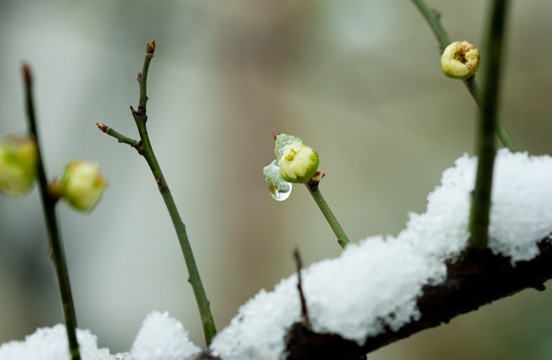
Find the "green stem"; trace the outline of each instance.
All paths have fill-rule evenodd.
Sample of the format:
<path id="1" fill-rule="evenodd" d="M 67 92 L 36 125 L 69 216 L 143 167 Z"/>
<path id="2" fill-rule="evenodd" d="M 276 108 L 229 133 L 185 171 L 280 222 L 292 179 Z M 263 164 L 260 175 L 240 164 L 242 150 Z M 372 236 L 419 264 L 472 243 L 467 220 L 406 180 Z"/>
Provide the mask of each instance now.
<path id="1" fill-rule="evenodd" d="M 99 123 L 96 123 L 97 127 L 102 131 L 108 135 L 109 135 L 117 139 L 119 143 L 124 143 L 136 148 L 139 144 L 137 140 L 130 138 L 118 132 L 112 128 L 107 126 L 107 125 Z"/>
<path id="2" fill-rule="evenodd" d="M 177 234 L 189 274 L 189 280 L 193 289 L 201 318 L 207 345 L 209 345 L 216 332 L 214 321 L 210 308 L 210 304 L 207 298 L 200 276 L 184 224 L 178 212 L 176 205 L 152 148 L 146 126 L 147 118 L 146 112 L 147 94 L 147 88 L 146 88 L 149 66 L 151 60 L 153 56 L 154 42 L 148 43 L 148 52 L 144 61 L 143 71 L 138 77 L 140 88 L 140 96 L 138 110 L 131 109 L 134 118 L 140 135 L 141 141 L 138 147 L 139 152 L 144 156 L 152 172 L 169 213 Z"/>
<path id="3" fill-rule="evenodd" d="M 441 48 L 441 53 L 451 42 L 449 38 L 440 21 L 441 14 L 437 11 L 428 7 L 423 0 L 412 0 L 413 4 L 418 8 L 422 15 L 426 20 L 437 39 L 439 43 Z"/>
<path id="4" fill-rule="evenodd" d="M 304 185 L 306 185 L 310 193 L 323 214 L 333 231 L 337 237 L 337 240 L 340 246 L 344 248 L 349 244 L 349 240 L 343 229 L 334 215 L 329 206 L 323 197 L 320 191 L 318 184 L 312 184 L 308 183 Z"/>
<path id="5" fill-rule="evenodd" d="M 426 20 L 438 41 L 442 52 L 451 42 L 446 32 L 442 26 L 440 19 L 441 16 L 439 12 L 434 9 L 430 9 L 423 0 L 411 0 L 416 7 L 418 8 L 422 15 Z M 517 152 L 518 149 L 509 133 L 501 121 L 497 119 L 496 133 L 502 144 L 512 152 Z M 473 77 L 463 81 L 481 111 L 484 111 L 483 108 L 480 90 L 478 85 L 474 77 Z"/>
<path id="6" fill-rule="evenodd" d="M 496 133 L 498 137 L 502 144 L 512 152 L 520 151 L 517 146 L 507 130 L 501 121 L 497 119 L 496 129 Z M 480 88 L 475 80 L 475 77 L 472 77 L 464 81 L 464 82 L 470 93 L 476 102 L 479 108 L 483 111 L 483 101 L 481 92 Z"/>
<path id="7" fill-rule="evenodd" d="M 67 334 L 70 354 L 72 360 L 80 360 L 79 346 L 76 335 L 77 322 L 74 307 L 69 278 L 61 236 L 59 230 L 55 209 L 57 200 L 49 193 L 48 183 L 44 168 L 36 123 L 36 119 L 32 91 L 32 77 L 30 67 L 25 64 L 23 70 L 26 100 L 26 107 L 29 131 L 30 135 L 35 139 L 37 150 L 37 173 L 41 197 L 49 238 L 50 246 L 49 255 L 55 267 L 61 299 Z"/>
<path id="8" fill-rule="evenodd" d="M 507 0 L 494 0 L 491 15 L 490 27 L 487 42 L 487 50 L 488 58 L 486 62 L 486 67 L 482 97 L 482 109 L 479 123 L 477 148 L 478 152 L 478 160 L 476 180 L 471 209 L 469 230 L 471 235 L 469 244 L 472 248 L 480 250 L 487 248 L 489 216 L 491 202 L 492 182 L 495 153 L 494 134 L 497 122 L 497 112 L 498 106 L 500 73 L 502 62 L 506 12 L 507 12 Z"/>

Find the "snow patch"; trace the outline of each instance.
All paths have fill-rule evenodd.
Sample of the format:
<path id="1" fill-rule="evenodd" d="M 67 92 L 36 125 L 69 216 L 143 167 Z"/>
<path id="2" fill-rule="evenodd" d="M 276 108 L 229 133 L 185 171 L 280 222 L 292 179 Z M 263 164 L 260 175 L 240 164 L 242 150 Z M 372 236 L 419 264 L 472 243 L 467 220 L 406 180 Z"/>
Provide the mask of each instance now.
<path id="1" fill-rule="evenodd" d="M 370 237 L 357 244 L 350 244 L 339 258 L 319 262 L 304 270 L 303 283 L 309 315 L 315 331 L 337 333 L 360 344 L 368 337 L 382 332 L 386 326 L 396 331 L 405 324 L 420 317 L 415 301 L 422 295 L 423 285 L 438 285 L 446 279 L 445 260 L 454 260 L 467 245 L 471 193 L 474 187 L 477 159 L 465 155 L 456 161 L 454 166 L 443 173 L 441 184 L 428 197 L 427 211 L 423 214 L 410 214 L 406 229 L 395 238 L 378 236 Z M 548 237 L 552 228 L 552 158 L 548 156 L 529 156 L 525 153 L 511 153 L 504 149 L 497 153 L 493 188 L 489 247 L 494 253 L 510 258 L 512 263 L 531 259 L 539 254 L 537 242 Z M 297 280 L 294 274 L 276 286 L 273 292 L 262 291 L 241 308 L 237 317 L 213 341 L 212 348 L 226 360 L 267 359 L 280 359 L 285 349 L 284 335 L 294 322 L 300 321 L 299 296 L 295 287 Z"/>
<path id="2" fill-rule="evenodd" d="M 470 198 L 475 179 L 476 159 L 465 155 L 456 161 L 455 166 L 443 172 L 441 184 L 428 197 L 427 211 L 422 214 L 410 214 L 406 229 L 396 237 L 373 236 L 348 246 L 338 258 L 321 261 L 303 270 L 303 286 L 310 317 L 314 330 L 320 332 L 333 332 L 362 344 L 367 337 L 376 335 L 388 328 L 396 330 L 420 316 L 416 304 L 424 285 L 438 285 L 446 279 L 445 260 L 454 260 L 466 246 L 469 235 L 467 231 L 470 207 Z M 543 239 L 549 239 L 552 226 L 552 158 L 548 156 L 531 157 L 524 153 L 512 153 L 502 149 L 497 155 L 492 199 L 489 247 L 494 253 L 510 258 L 512 263 L 531 259 L 539 253 L 537 243 Z M 300 308 L 296 273 L 280 282 L 271 293 L 263 290 L 241 307 L 237 316 L 213 340 L 211 351 L 225 360 L 278 360 L 285 356 L 285 334 L 294 322 L 300 321 Z M 189 341 L 187 332 L 181 323 L 164 313 L 154 312 L 146 317 L 130 353 L 110 355 L 108 349 L 97 349 L 97 338 L 88 331 L 77 330 L 84 360 L 191 360 L 199 354 L 200 349 Z M 39 329 L 23 342 L 13 341 L 0 346 L 0 360 L 50 360 L 69 359 L 65 329 L 61 324 L 51 328 Z"/>
<path id="3" fill-rule="evenodd" d="M 192 359 L 200 352 L 200 348 L 194 345 L 188 338 L 188 332 L 178 320 L 169 317 L 167 312 L 162 313 L 154 311 L 146 317 L 138 334 L 132 346 L 131 351 L 134 360 L 183 360 Z"/>

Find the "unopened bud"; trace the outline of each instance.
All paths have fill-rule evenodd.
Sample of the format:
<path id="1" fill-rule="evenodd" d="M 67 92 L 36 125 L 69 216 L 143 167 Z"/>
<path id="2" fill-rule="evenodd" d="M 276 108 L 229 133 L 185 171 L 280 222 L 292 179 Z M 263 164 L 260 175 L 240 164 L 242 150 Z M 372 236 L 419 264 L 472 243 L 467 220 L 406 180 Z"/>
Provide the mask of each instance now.
<path id="1" fill-rule="evenodd" d="M 156 45 L 155 40 L 151 40 L 147 45 L 147 53 L 153 55 L 155 51 Z"/>
<path id="2" fill-rule="evenodd" d="M 309 146 L 303 144 L 301 139 L 299 138 L 284 134 L 281 134 L 277 136 L 275 150 L 278 166 L 283 180 L 293 183 L 307 183 L 314 175 L 318 169 L 319 159 L 317 152 Z"/>
<path id="3" fill-rule="evenodd" d="M 475 75 L 478 69 L 480 62 L 480 57 L 478 48 L 466 41 L 456 41 L 447 46 L 444 51 L 441 58 L 441 65 L 444 73 L 447 77 L 465 80 Z"/>
<path id="4" fill-rule="evenodd" d="M 67 165 L 64 173 L 60 181 L 52 183 L 52 191 L 64 199 L 74 208 L 81 211 L 90 211 L 98 202 L 107 184 L 106 180 L 102 176 L 99 171 L 98 164 L 84 161 L 73 161 Z"/>
<path id="5" fill-rule="evenodd" d="M 36 177 L 37 147 L 35 142 L 29 137 L 11 136 L 0 140 L 0 193 L 12 196 L 19 196 L 28 192 L 34 184 Z"/>

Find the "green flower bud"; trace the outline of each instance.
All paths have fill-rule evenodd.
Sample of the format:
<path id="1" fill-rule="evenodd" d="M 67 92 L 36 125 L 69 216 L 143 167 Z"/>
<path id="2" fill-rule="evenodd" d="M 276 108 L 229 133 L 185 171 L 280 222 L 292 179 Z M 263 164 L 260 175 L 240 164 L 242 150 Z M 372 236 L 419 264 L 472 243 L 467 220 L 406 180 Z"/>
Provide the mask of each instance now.
<path id="1" fill-rule="evenodd" d="M 478 69 L 480 62 L 480 57 L 478 48 L 466 41 L 456 41 L 447 46 L 444 51 L 441 58 L 441 65 L 444 73 L 447 77 L 465 80 L 475 75 Z"/>
<path id="2" fill-rule="evenodd" d="M 33 187 L 36 177 L 37 148 L 35 142 L 29 137 L 11 136 L 0 140 L 0 193 L 12 196 L 19 196 L 27 193 Z"/>
<path id="3" fill-rule="evenodd" d="M 281 157 L 278 162 L 278 166 L 283 180 L 293 183 L 307 183 L 313 177 L 317 170 L 319 163 L 319 158 L 317 152 L 310 147 L 305 145 L 301 142 L 296 142 L 288 145 L 284 146 L 280 152 Z"/>
<path id="4" fill-rule="evenodd" d="M 90 211 L 98 202 L 107 184 L 106 180 L 102 176 L 99 171 L 98 164 L 84 161 L 73 161 L 67 165 L 64 173 L 60 181 L 52 183 L 52 192 L 57 194 L 64 199 L 74 208 L 80 211 Z"/>

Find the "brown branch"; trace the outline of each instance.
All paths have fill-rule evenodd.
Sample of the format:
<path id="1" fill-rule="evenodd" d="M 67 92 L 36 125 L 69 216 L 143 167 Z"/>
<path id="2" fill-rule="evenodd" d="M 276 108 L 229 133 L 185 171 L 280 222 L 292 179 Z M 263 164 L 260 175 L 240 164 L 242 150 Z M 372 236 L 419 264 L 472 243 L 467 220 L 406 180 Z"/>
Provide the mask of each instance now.
<path id="1" fill-rule="evenodd" d="M 297 286 L 300 299 L 301 311 L 301 315 L 303 322 L 307 327 L 311 327 L 310 319 L 308 314 L 308 310 L 302 286 L 302 277 L 301 273 L 302 269 L 302 263 L 300 255 L 298 248 L 295 248 L 293 253 L 295 262 L 296 262 L 297 274 L 298 281 Z"/>
<path id="2" fill-rule="evenodd" d="M 421 314 L 420 319 L 407 324 L 395 332 L 389 329 L 377 336 L 367 338 L 365 344 L 361 346 L 336 334 L 318 334 L 308 329 L 301 323 L 294 324 L 286 337 L 288 360 L 304 359 L 335 358 L 357 360 L 363 358 L 365 354 L 391 343 L 426 329 L 438 326 L 461 314 L 476 310 L 480 307 L 528 288 L 544 290 L 544 282 L 552 277 L 552 245 L 547 237 L 539 243 L 540 255 L 529 261 L 518 262 L 513 268 L 509 259 L 494 255 L 489 250 L 469 254 L 457 262 L 447 264 L 447 280 L 439 286 L 424 286 L 422 295 L 416 303 Z"/>

